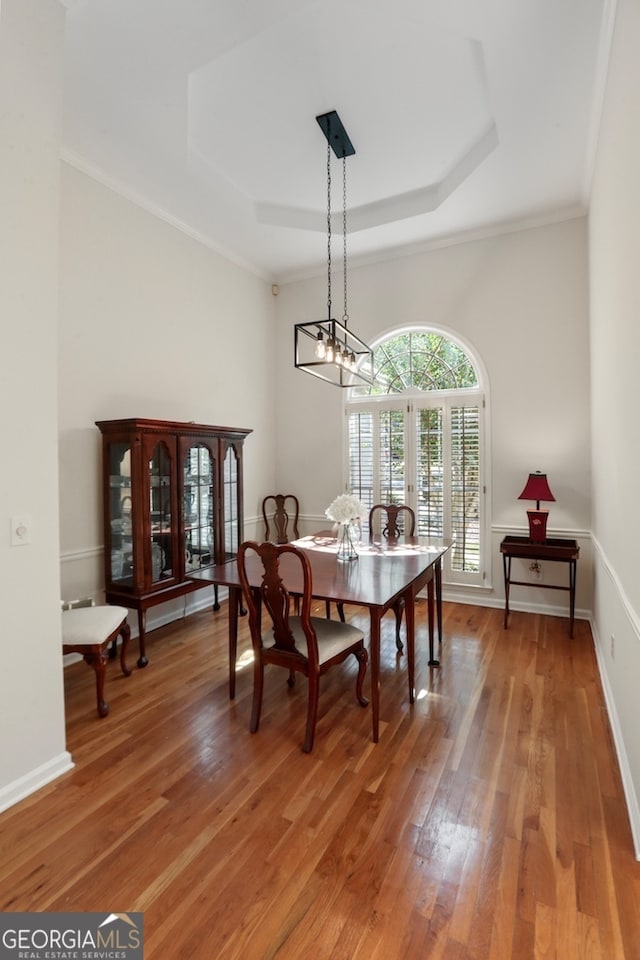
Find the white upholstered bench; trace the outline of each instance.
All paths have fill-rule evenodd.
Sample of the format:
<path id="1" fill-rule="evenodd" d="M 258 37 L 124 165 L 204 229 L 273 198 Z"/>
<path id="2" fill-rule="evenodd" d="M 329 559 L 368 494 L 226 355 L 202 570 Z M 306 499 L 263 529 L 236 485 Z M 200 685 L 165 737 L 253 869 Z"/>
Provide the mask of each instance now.
<path id="1" fill-rule="evenodd" d="M 63 605 L 62 616 L 62 634 L 63 654 L 78 653 L 82 655 L 86 663 L 94 669 L 96 675 L 97 709 L 100 717 L 106 716 L 110 710 L 104 699 L 104 686 L 106 667 L 109 657 L 109 647 L 120 635 L 122 639 L 120 661 L 122 671 L 125 676 L 129 676 L 131 671 L 126 664 L 126 652 L 130 636 L 130 630 L 127 620 L 128 611 L 125 607 L 108 605 L 96 606 L 89 600 Z"/>

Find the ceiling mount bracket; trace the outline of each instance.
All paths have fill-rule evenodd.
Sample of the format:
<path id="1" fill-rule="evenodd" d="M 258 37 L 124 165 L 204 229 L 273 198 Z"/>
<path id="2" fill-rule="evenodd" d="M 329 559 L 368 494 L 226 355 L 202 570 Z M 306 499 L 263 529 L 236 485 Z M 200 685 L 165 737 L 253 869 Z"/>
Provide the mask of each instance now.
<path id="1" fill-rule="evenodd" d="M 348 156 L 352 156 L 356 152 L 342 123 L 336 110 L 317 116 L 316 119 L 333 151 L 335 155 L 338 159 L 342 159 Z"/>

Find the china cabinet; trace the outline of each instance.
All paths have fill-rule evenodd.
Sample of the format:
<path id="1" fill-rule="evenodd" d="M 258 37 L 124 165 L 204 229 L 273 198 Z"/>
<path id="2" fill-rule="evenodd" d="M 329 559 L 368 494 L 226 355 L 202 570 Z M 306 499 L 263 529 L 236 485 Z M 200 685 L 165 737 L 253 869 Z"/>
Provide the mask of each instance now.
<path id="1" fill-rule="evenodd" d="M 189 579 L 189 574 L 206 566 L 233 559 L 243 536 L 243 491 L 242 470 L 243 442 L 251 430 L 180 422 L 136 418 L 95 422 L 102 434 L 103 460 L 103 498 L 106 602 L 137 610 L 140 642 L 139 667 L 148 663 L 145 650 L 146 609 L 201 588 L 203 584 Z M 216 593 L 214 609 L 218 608 Z"/>

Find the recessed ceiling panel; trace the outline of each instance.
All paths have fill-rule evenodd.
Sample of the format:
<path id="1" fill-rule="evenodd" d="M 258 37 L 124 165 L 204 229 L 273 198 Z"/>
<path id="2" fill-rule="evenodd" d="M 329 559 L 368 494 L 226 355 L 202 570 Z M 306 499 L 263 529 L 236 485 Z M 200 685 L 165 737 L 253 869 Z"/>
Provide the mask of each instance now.
<path id="1" fill-rule="evenodd" d="M 189 78 L 189 150 L 242 193 L 256 201 L 304 208 L 315 195 L 315 205 L 325 205 L 324 169 L 327 144 L 315 121 L 315 115 L 336 108 L 357 151 L 349 161 L 349 203 L 360 206 L 402 192 L 420 189 L 440 181 L 463 156 L 492 121 L 487 95 L 480 44 L 470 39 L 402 20 L 389 5 L 387 17 L 365 15 L 360 8 L 334 1 L 286 17 L 193 72 Z"/>
<path id="2" fill-rule="evenodd" d="M 564 0 L 556 4 L 535 0 L 260 0 L 67 0 L 63 138 L 63 158 L 259 273 L 277 281 L 324 268 L 324 246 L 317 235 L 326 228 L 326 142 L 314 116 L 337 109 L 357 152 L 346 161 L 351 260 L 400 254 L 403 249 L 497 230 L 506 223 L 523 225 L 585 212 L 599 96 L 604 80 L 614 0 Z M 333 160 L 333 210 L 341 208 L 341 163 Z"/>

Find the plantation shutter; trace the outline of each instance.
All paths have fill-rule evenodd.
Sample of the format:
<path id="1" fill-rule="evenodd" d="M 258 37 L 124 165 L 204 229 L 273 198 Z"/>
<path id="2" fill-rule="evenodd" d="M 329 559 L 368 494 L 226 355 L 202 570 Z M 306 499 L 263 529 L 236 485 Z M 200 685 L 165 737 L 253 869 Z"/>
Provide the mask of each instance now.
<path id="1" fill-rule="evenodd" d="M 350 413 L 348 418 L 349 468 L 349 491 L 360 498 L 363 504 L 370 509 L 374 504 L 374 421 L 373 412 L 366 412 Z"/>
<path id="2" fill-rule="evenodd" d="M 479 408 L 475 406 L 454 406 L 451 412 L 451 527 L 455 545 L 451 561 L 453 569 L 465 572 L 478 570 L 480 559 L 480 484 L 479 461 L 480 444 L 479 423 Z"/>
<path id="3" fill-rule="evenodd" d="M 404 413 L 402 409 L 381 410 L 379 424 L 380 460 L 379 481 L 378 485 L 379 498 L 376 502 L 401 504 L 405 501 L 405 449 L 404 426 Z"/>
<path id="4" fill-rule="evenodd" d="M 441 407 L 418 409 L 416 416 L 417 479 L 416 485 L 417 497 L 417 528 L 420 536 L 444 537 L 444 476 L 443 411 Z"/>

